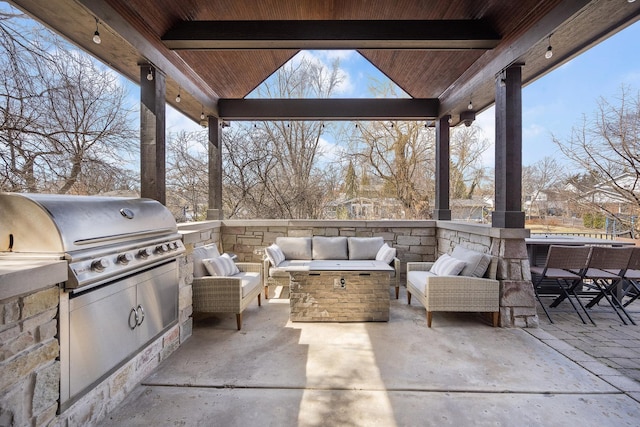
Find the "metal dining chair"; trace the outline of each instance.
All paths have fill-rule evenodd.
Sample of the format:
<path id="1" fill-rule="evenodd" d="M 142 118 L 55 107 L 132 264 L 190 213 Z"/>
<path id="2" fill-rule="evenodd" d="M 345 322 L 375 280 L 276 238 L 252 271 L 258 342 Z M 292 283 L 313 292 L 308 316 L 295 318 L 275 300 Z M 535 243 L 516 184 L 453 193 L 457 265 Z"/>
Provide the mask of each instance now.
<path id="1" fill-rule="evenodd" d="M 624 298 L 628 296 L 630 298 L 624 302 L 623 307 L 627 307 L 640 296 L 640 247 L 632 247 L 633 251 L 626 270 L 623 276 L 623 287 L 620 301 L 622 302 Z"/>
<path id="2" fill-rule="evenodd" d="M 628 318 L 631 323 L 635 325 L 634 321 L 622 305 L 617 295 L 617 290 L 621 283 L 628 267 L 631 256 L 633 251 L 633 247 L 606 247 L 594 246 L 592 250 L 587 269 L 584 271 L 583 280 L 589 281 L 599 291 L 597 295 L 590 300 L 586 307 L 591 308 L 595 305 L 604 297 L 625 325 L 627 323 L 621 312 Z"/>
<path id="3" fill-rule="evenodd" d="M 583 273 L 587 266 L 590 257 L 591 247 L 585 246 L 571 246 L 551 245 L 544 266 L 532 266 L 530 269 L 532 275 L 535 295 L 551 323 L 554 323 L 547 309 L 541 300 L 539 290 L 542 285 L 550 282 L 558 285 L 559 294 L 550 306 L 555 308 L 562 300 L 567 299 L 580 318 L 583 323 L 587 324 L 580 311 L 571 297 L 573 296 L 591 322 L 595 324 L 575 293 L 576 286 L 581 282 Z"/>

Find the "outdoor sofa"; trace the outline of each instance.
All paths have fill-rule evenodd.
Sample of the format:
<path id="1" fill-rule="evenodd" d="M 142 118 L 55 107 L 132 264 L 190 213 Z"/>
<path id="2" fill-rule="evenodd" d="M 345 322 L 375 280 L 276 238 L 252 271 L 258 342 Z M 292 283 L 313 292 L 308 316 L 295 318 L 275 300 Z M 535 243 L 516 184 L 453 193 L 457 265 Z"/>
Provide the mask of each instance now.
<path id="1" fill-rule="evenodd" d="M 264 268 L 264 282 L 265 298 L 268 298 L 270 285 L 281 286 L 288 289 L 290 281 L 289 268 L 304 261 L 320 260 L 329 262 L 336 261 L 336 270 L 344 268 L 351 262 L 359 262 L 366 260 L 389 265 L 393 268 L 391 275 L 392 279 L 391 283 L 395 286 L 395 295 L 398 300 L 399 290 L 400 261 L 396 256 L 396 250 L 385 243 L 382 237 L 354 237 L 338 236 L 332 237 L 314 236 L 312 237 L 277 237 L 274 244 L 265 249 Z M 338 264 L 344 266 L 339 268 Z"/>
<path id="2" fill-rule="evenodd" d="M 492 314 L 492 322 L 494 327 L 498 325 L 499 313 L 499 282 L 496 278 L 497 264 L 497 258 L 457 245 L 451 254 L 443 254 L 434 262 L 407 262 L 407 297 L 409 305 L 413 295 L 426 308 L 428 328 L 432 326 L 432 312 L 487 312 Z"/>

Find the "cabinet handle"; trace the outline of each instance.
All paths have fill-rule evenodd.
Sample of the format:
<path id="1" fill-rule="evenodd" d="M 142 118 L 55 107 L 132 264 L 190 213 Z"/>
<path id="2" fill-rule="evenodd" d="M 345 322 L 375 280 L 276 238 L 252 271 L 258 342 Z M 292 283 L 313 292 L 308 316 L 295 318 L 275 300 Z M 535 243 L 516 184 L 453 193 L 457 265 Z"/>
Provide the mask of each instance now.
<path id="1" fill-rule="evenodd" d="M 138 314 L 135 308 L 132 308 L 130 312 L 128 320 L 128 324 L 131 330 L 135 329 L 138 324 Z M 133 325 L 132 322 L 132 314 L 133 316 Z"/>
<path id="2" fill-rule="evenodd" d="M 141 305 L 138 305 L 136 312 L 137 326 L 140 326 L 143 322 L 145 318 L 145 313 Z"/>

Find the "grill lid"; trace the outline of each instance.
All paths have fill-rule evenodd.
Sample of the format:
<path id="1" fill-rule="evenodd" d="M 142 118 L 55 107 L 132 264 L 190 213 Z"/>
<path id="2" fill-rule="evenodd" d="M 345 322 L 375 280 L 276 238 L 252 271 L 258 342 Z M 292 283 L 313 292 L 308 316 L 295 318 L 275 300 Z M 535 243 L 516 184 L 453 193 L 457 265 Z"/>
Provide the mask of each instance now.
<path id="1" fill-rule="evenodd" d="M 88 250 L 107 245 L 167 235 L 177 232 L 176 222 L 169 210 L 159 202 L 149 199 L 114 197 L 80 196 L 17 193 L 0 193 L 0 252 L 58 254 Z"/>

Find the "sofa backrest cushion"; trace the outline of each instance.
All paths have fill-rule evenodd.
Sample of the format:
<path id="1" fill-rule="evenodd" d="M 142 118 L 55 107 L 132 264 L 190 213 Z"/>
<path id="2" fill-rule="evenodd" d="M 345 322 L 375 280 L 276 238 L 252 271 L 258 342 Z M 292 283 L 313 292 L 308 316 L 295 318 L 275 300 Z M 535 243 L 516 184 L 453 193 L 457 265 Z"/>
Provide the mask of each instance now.
<path id="1" fill-rule="evenodd" d="M 348 245 L 349 259 L 356 260 L 375 260 L 378 252 L 384 243 L 383 237 L 348 237 Z"/>
<path id="2" fill-rule="evenodd" d="M 202 261 L 205 259 L 208 259 L 220 256 L 219 250 L 215 244 L 210 244 L 195 248 L 192 254 L 193 262 L 193 277 L 203 277 L 209 275 Z"/>
<path id="3" fill-rule="evenodd" d="M 388 264 L 392 262 L 396 255 L 396 249 L 394 248 L 389 247 L 388 244 L 384 243 L 381 247 L 376 255 L 376 260 L 383 261 Z"/>
<path id="4" fill-rule="evenodd" d="M 270 262 L 272 266 L 276 267 L 286 259 L 284 254 L 279 246 L 274 243 L 265 249 L 265 253 Z"/>
<path id="5" fill-rule="evenodd" d="M 341 236 L 332 237 L 314 236 L 312 240 L 312 256 L 313 260 L 348 260 L 347 247 L 347 237 Z"/>
<path id="6" fill-rule="evenodd" d="M 312 260 L 312 237 L 277 237 L 275 242 L 280 248 L 284 254 L 287 260 Z"/>
<path id="7" fill-rule="evenodd" d="M 491 261 L 491 256 L 477 251 L 466 248 L 458 244 L 454 249 L 450 256 L 463 261 L 467 264 L 460 274 L 464 276 L 483 277 Z"/>

